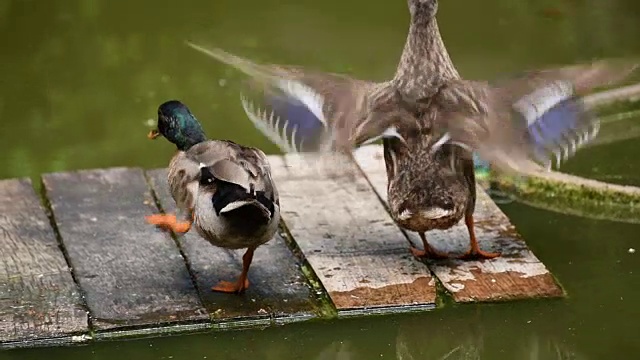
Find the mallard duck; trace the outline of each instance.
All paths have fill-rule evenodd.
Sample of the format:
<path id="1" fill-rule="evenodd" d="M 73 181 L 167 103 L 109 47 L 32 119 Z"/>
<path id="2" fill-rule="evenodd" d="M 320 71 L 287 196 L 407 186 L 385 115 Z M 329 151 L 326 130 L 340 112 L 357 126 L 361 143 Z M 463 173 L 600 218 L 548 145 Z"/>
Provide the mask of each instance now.
<path id="1" fill-rule="evenodd" d="M 490 163 L 493 170 L 526 173 L 549 163 L 551 158 L 558 155 L 565 160 L 597 133 L 598 120 L 582 106 L 579 95 L 593 88 L 620 80 L 635 68 L 635 63 L 618 65 L 605 61 L 550 70 L 530 72 L 513 79 L 492 83 L 461 80 L 442 41 L 435 18 L 438 6 L 437 0 L 408 0 L 411 18 L 407 40 L 394 78 L 388 81 L 376 83 L 352 79 L 343 75 L 314 72 L 297 67 L 259 64 L 219 49 L 208 50 L 193 44 L 194 48 L 249 75 L 252 84 L 263 91 L 256 102 L 241 94 L 242 106 L 254 125 L 283 150 L 288 152 L 334 150 L 350 151 L 355 147 L 382 138 L 388 181 L 388 202 L 391 216 L 402 228 L 419 233 L 425 249 L 410 248 L 415 257 L 448 257 L 429 246 L 425 233 L 430 230 L 450 228 L 464 218 L 470 237 L 470 250 L 460 257 L 466 259 L 493 258 L 500 254 L 481 251 L 476 240 L 473 217 L 476 195 L 473 159 L 474 152 Z"/>
<path id="2" fill-rule="evenodd" d="M 419 233 L 424 246 L 422 250 L 412 246 L 411 251 L 417 257 L 444 258 L 449 256 L 431 248 L 424 233 L 433 229 L 448 229 L 464 217 L 470 238 L 471 248 L 459 258 L 466 259 L 495 258 L 500 252 L 487 252 L 480 249 L 475 235 L 473 215 L 475 207 L 476 191 L 473 156 L 474 151 L 496 171 L 517 174 L 523 174 L 549 167 L 554 157 L 557 164 L 569 158 L 583 145 L 595 137 L 599 128 L 599 120 L 583 106 L 580 96 L 596 87 L 605 86 L 621 80 L 637 67 L 636 63 L 601 61 L 590 64 L 527 72 L 518 76 L 491 83 L 461 79 L 455 68 L 442 41 L 435 17 L 437 10 L 437 0 L 408 0 L 412 18 L 405 49 L 393 82 L 405 99 L 403 103 L 413 105 L 412 113 L 419 119 L 419 130 L 397 128 L 403 141 L 391 138 L 383 139 L 384 154 L 388 178 L 388 201 L 393 219 L 404 228 Z"/>
<path id="3" fill-rule="evenodd" d="M 146 217 L 148 223 L 179 233 L 186 233 L 193 225 L 200 236 L 212 244 L 227 249 L 247 249 L 243 257 L 242 272 L 236 282 L 221 281 L 211 290 L 228 293 L 240 293 L 249 287 L 247 275 L 256 248 L 272 239 L 278 227 L 280 216 L 278 191 L 271 177 L 269 161 L 260 149 L 240 145 L 228 140 L 208 140 L 198 120 L 182 102 L 171 100 L 159 105 L 157 129 L 150 132 L 147 137 L 154 139 L 161 135 L 177 146 L 178 151 L 171 159 L 168 170 L 168 180 L 171 194 L 184 219 L 179 220 L 174 214 L 157 214 Z"/>

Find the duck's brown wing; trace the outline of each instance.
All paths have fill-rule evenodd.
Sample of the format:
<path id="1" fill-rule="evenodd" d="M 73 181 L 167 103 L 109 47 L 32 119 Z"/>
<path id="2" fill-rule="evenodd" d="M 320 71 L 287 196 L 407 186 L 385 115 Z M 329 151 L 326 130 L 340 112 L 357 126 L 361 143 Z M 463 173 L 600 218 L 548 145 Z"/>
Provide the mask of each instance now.
<path id="1" fill-rule="evenodd" d="M 178 208 L 184 211 L 194 208 L 194 202 L 196 199 L 199 187 L 200 169 L 200 164 L 204 164 L 210 166 L 223 159 L 229 157 L 229 148 L 225 142 L 210 140 L 195 145 L 185 152 L 179 151 L 172 159 L 168 168 L 168 179 L 170 190 Z"/>
<path id="2" fill-rule="evenodd" d="M 249 192 L 254 191 L 259 191 L 264 193 L 266 197 L 277 203 L 278 199 L 278 193 L 272 179 L 270 166 L 267 157 L 260 149 L 244 146 L 231 141 L 223 140 L 212 140 L 195 145 L 184 154 L 186 158 L 182 163 L 181 169 L 183 174 L 176 175 L 176 179 L 182 177 L 183 181 L 199 182 L 200 168 L 206 166 L 215 178 L 223 181 L 241 186 Z"/>
<path id="3" fill-rule="evenodd" d="M 513 79 L 497 81 L 493 84 L 461 80 L 453 81 L 442 88 L 435 99 L 440 111 L 433 126 L 441 135 L 434 144 L 434 149 L 447 142 L 456 143 L 478 153 L 480 157 L 489 162 L 496 168 L 507 171 L 528 172 L 551 166 L 553 159 L 558 164 L 572 155 L 583 145 L 593 139 L 599 130 L 599 121 L 583 103 L 581 96 L 592 89 L 610 85 L 623 79 L 637 67 L 636 63 L 600 61 L 587 65 L 578 65 L 552 70 L 531 71 Z"/>
<path id="4" fill-rule="evenodd" d="M 258 129 L 284 152 L 314 152 L 340 149 L 350 151 L 354 146 L 383 137 L 401 137 L 395 130 L 396 125 L 411 126 L 415 120 L 400 105 L 400 96 L 390 83 L 375 83 L 351 78 L 344 75 L 318 72 L 294 66 L 262 65 L 219 49 L 206 49 L 193 44 L 188 45 L 210 56 L 243 72 L 249 76 L 248 85 L 241 96 L 241 103 L 248 117 Z"/>

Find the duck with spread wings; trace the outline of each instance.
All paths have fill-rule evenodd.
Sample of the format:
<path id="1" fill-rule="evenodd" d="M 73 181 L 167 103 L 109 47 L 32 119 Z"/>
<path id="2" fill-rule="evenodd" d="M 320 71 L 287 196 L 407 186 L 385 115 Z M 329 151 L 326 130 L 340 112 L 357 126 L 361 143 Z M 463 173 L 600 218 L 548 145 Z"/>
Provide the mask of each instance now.
<path id="1" fill-rule="evenodd" d="M 470 237 L 470 249 L 459 257 L 465 259 L 493 258 L 501 254 L 480 249 L 475 233 L 473 216 L 476 199 L 476 186 L 473 159 L 474 154 L 490 164 L 492 171 L 522 176 L 549 168 L 555 159 L 556 167 L 596 136 L 599 129 L 599 119 L 583 104 L 581 96 L 596 88 L 609 86 L 624 79 L 639 65 L 635 60 L 603 60 L 585 64 L 530 71 L 494 82 L 462 80 L 455 68 L 441 38 L 435 16 L 438 8 L 437 0 L 408 0 L 411 16 L 411 23 L 404 51 L 393 82 L 404 98 L 403 103 L 412 105 L 410 111 L 417 119 L 419 130 L 398 128 L 399 140 L 395 138 L 384 139 L 384 155 L 388 178 L 388 200 L 390 211 L 395 221 L 405 229 L 418 232 L 423 242 L 423 249 L 412 247 L 411 251 L 416 257 L 439 258 L 450 257 L 429 246 L 425 233 L 430 230 L 450 228 L 464 218 Z"/>
<path id="2" fill-rule="evenodd" d="M 481 250 L 475 235 L 473 216 L 476 198 L 476 188 L 473 161 L 474 152 L 490 164 L 493 170 L 521 174 L 547 168 L 553 159 L 559 162 L 568 158 L 597 134 L 600 122 L 581 102 L 581 96 L 596 87 L 607 86 L 623 79 L 637 67 L 636 62 L 618 61 L 599 61 L 588 64 L 528 72 L 502 81 L 490 82 L 462 80 L 455 68 L 441 39 L 436 20 L 437 0 L 408 0 L 411 21 L 405 47 L 394 79 L 378 83 L 354 79 L 344 75 L 317 72 L 297 67 L 256 63 L 219 49 L 208 49 L 192 44 L 194 48 L 249 75 L 250 84 L 262 92 L 256 97 L 241 96 L 242 107 L 255 126 L 285 152 L 338 150 L 350 153 L 353 147 L 379 139 L 383 141 L 388 183 L 388 202 L 392 217 L 402 228 L 420 233 L 424 249 L 410 248 L 415 257 L 439 258 L 448 257 L 429 246 L 425 233 L 434 229 L 448 229 L 464 218 L 470 237 L 470 249 L 460 258 L 469 259 L 493 258 L 501 254 Z"/>

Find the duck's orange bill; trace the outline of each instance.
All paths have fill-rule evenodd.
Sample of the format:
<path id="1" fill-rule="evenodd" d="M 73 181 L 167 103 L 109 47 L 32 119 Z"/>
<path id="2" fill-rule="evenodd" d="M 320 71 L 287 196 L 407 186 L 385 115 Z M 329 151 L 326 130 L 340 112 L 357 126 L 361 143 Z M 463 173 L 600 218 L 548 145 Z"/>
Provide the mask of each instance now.
<path id="1" fill-rule="evenodd" d="M 157 130 L 151 130 L 147 135 L 147 137 L 150 139 L 154 139 L 161 135 L 160 134 Z"/>

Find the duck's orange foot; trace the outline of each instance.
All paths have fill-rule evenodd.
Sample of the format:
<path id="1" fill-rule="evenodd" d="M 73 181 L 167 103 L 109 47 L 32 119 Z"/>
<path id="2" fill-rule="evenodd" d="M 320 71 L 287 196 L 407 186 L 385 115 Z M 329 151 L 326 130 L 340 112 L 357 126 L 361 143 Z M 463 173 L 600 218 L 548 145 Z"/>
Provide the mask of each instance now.
<path id="1" fill-rule="evenodd" d="M 411 245 L 410 250 L 414 257 L 418 258 L 419 259 L 445 259 L 449 257 L 447 254 L 439 252 L 434 249 L 429 247 L 424 250 L 421 250 Z"/>
<path id="2" fill-rule="evenodd" d="M 164 230 L 168 230 L 172 231 L 176 233 L 185 233 L 189 231 L 191 226 L 191 222 L 179 222 L 175 215 L 163 214 L 153 214 L 145 217 L 146 221 L 151 224 L 155 225 L 160 228 Z"/>
<path id="3" fill-rule="evenodd" d="M 464 254 L 458 257 L 458 259 L 465 260 L 473 260 L 492 259 L 501 256 L 501 252 L 486 252 L 479 249 L 474 249 L 472 248 Z"/>
<path id="4" fill-rule="evenodd" d="M 227 293 L 234 293 L 238 294 L 243 292 L 249 287 L 249 283 L 248 279 L 245 279 L 243 284 L 238 282 L 221 281 L 215 286 L 210 289 L 213 291 Z"/>

